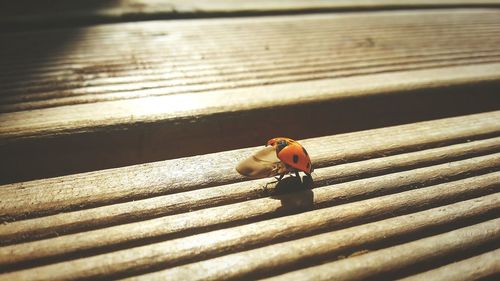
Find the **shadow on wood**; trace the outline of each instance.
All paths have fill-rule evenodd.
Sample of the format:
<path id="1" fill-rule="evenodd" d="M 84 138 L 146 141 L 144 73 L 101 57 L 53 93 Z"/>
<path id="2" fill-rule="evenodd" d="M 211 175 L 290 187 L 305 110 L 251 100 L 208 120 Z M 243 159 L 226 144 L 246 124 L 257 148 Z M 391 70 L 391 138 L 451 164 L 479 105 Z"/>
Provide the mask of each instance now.
<path id="1" fill-rule="evenodd" d="M 311 189 L 312 189 L 314 183 L 311 177 L 304 176 L 300 179 L 295 176 L 290 176 L 284 178 L 277 183 L 274 192 L 275 193 L 271 198 L 277 199 L 281 201 L 282 207 L 276 211 L 285 210 L 283 211 L 289 210 L 298 209 L 299 211 L 313 209 L 314 195 Z"/>

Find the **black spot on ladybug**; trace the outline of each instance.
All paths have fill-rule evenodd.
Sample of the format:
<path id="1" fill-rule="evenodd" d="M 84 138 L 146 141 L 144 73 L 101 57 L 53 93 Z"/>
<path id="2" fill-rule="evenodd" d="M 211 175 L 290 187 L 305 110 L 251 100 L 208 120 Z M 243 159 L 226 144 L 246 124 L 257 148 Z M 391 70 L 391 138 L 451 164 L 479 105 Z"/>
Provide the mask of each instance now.
<path id="1" fill-rule="evenodd" d="M 308 154 L 304 147 L 302 147 L 303 151 L 305 154 L 306 155 L 308 156 Z"/>
<path id="2" fill-rule="evenodd" d="M 298 163 L 299 157 L 297 154 L 294 154 L 293 157 L 293 161 L 294 163 Z"/>

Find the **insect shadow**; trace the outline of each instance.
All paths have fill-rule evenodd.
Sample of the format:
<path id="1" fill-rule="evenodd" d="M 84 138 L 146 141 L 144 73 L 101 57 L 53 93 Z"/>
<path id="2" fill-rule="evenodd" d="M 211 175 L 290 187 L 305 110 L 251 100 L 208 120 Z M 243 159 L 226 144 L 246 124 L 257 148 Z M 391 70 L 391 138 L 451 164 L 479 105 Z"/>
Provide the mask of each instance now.
<path id="1" fill-rule="evenodd" d="M 274 192 L 274 194 L 270 197 L 281 201 L 281 206 L 277 211 L 284 212 L 293 212 L 311 209 L 313 206 L 313 191 L 312 193 L 313 181 L 310 176 L 304 176 L 302 180 L 300 178 L 293 176 L 284 178 L 277 183 Z"/>

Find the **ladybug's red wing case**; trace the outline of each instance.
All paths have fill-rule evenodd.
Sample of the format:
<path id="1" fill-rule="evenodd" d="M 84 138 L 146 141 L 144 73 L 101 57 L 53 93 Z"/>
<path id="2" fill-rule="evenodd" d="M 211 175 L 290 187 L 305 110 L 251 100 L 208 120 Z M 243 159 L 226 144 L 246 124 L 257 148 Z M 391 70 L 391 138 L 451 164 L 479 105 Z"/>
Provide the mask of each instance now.
<path id="1" fill-rule="evenodd" d="M 281 161 L 290 166 L 300 171 L 310 174 L 312 171 L 312 167 L 311 163 L 310 158 L 306 150 L 299 144 L 295 142 L 294 144 L 290 144 L 285 147 L 278 153 L 278 157 Z"/>
<path id="2" fill-rule="evenodd" d="M 283 137 L 278 137 L 271 139 L 266 144 L 275 147 L 277 154 L 278 158 L 287 165 L 295 169 L 295 170 L 304 172 L 309 175 L 313 170 L 309 155 L 303 146 L 297 142 L 289 138 Z"/>

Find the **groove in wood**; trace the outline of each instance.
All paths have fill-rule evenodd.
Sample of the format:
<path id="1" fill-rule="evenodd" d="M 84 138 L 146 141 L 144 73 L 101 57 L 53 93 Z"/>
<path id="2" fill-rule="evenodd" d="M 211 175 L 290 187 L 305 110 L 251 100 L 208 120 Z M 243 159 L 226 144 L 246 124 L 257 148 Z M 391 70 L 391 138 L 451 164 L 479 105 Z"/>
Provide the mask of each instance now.
<path id="1" fill-rule="evenodd" d="M 392 175 L 379 177 L 342 184 L 317 188 L 312 191 L 300 191 L 295 194 L 272 197 L 209 209 L 173 216 L 144 221 L 72 235 L 68 235 L 46 240 L 15 245 L 0 248 L 0 264 L 8 264 L 58 255 L 95 248 L 103 247 L 145 239 L 163 236 L 177 232 L 220 224 L 227 222 L 261 217 L 267 214 L 294 212 L 319 206 L 329 205 L 358 198 L 366 194 L 380 194 L 404 191 L 402 187 L 417 183 L 421 184 L 433 177 L 440 177 L 450 178 L 451 174 L 440 174 L 432 175 L 418 171 L 410 171 Z M 456 197 L 464 197 L 494 189 L 498 189 L 499 185 L 500 174 L 498 172 L 487 175 L 439 185 L 416 192 L 416 194 L 427 193 L 433 194 L 427 202 L 419 204 L 430 205 L 440 201 L 452 200 Z M 422 202 L 423 200 L 401 195 L 406 199 L 419 206 L 416 202 Z M 369 200 L 380 202 L 384 202 L 384 196 Z M 375 217 L 378 211 L 372 210 L 370 217 Z M 436 168 L 431 167 L 423 169 L 431 170 Z M 394 199 L 389 200 L 399 200 L 396 194 Z M 403 208 L 411 209 L 412 207 L 407 206 Z M 397 213 L 393 209 L 391 213 Z M 329 174 L 328 170 L 323 172 Z M 399 179 L 404 178 L 406 182 Z M 312 227 L 303 227 L 307 229 Z"/>
<path id="2" fill-rule="evenodd" d="M 60 57 L 68 63 L 52 70 L 36 65 L 28 65 L 18 73 L 25 77 L 28 68 L 45 76 L 54 73 L 45 87 L 37 81 L 38 74 L 29 75 L 34 84 L 26 88 L 27 81 L 3 92 L 8 97 L 0 103 L 18 102 L 0 106 L 0 111 L 12 111 L 75 104 L 180 93 L 188 93 L 340 77 L 394 71 L 495 62 L 499 60 L 497 28 L 491 26 L 499 24 L 496 10 L 468 11 L 447 11 L 393 12 L 370 14 L 324 15 L 281 17 L 269 17 L 257 22 L 246 19 L 214 20 L 200 31 L 189 24 L 163 22 L 114 25 L 102 28 L 84 29 L 81 33 L 107 32 L 112 36 L 75 38 L 70 47 L 45 59 L 52 63 Z M 32 36 L 17 37 L 8 33 L 6 40 L 13 43 L 2 52 L 14 63 L 5 66 L 3 72 L 10 72 L 22 65 L 20 60 L 27 60 L 28 53 L 16 60 L 15 54 L 23 53 L 11 45 L 27 45 L 26 40 L 34 41 L 38 31 Z M 143 75 L 141 80 L 134 82 L 127 79 L 128 83 L 93 85 L 93 80 L 107 76 L 111 78 L 137 77 L 155 70 L 162 75 L 150 81 Z M 64 37 L 64 32 L 77 33 L 78 30 L 64 31 L 55 30 L 53 35 L 46 31 L 40 40 L 47 41 L 45 37 Z M 117 37 L 126 40 L 118 54 L 116 45 Z M 186 47 L 164 54 L 173 44 Z M 209 67 L 209 72 L 199 71 L 200 63 Z M 12 75 L 6 82 L 24 80 Z M 60 71 L 68 71 L 68 66 L 73 73 L 61 75 Z M 164 35 L 160 40 L 154 35 L 161 31 Z M 184 68 L 186 63 L 197 68 Z M 291 32 L 300 29 L 300 36 Z M 130 74 L 126 69 L 135 66 Z M 137 54 L 144 57 L 138 61 Z M 220 49 L 226 49 L 223 56 Z M 108 64 L 115 61 L 115 67 Z M 33 59 L 41 57 L 38 53 Z M 366 26 L 373 27 L 367 31 Z M 221 60 L 227 62 L 220 65 Z"/>
<path id="3" fill-rule="evenodd" d="M 254 207 L 252 202 L 243 202 L 232 206 L 236 209 L 235 215 L 227 210 L 229 204 L 243 200 L 255 199 L 281 191 L 286 181 L 279 185 L 270 184 L 268 179 L 233 184 L 180 193 L 79 211 L 13 222 L 0 226 L 0 236 L 2 244 L 57 235 L 134 221 L 141 219 L 138 223 L 115 227 L 116 235 L 109 237 L 111 229 L 107 229 L 100 238 L 91 238 L 89 245 L 95 246 L 94 241 L 116 241 L 120 237 L 129 235 L 133 226 L 141 233 L 136 239 L 142 239 L 168 235 L 189 230 L 235 222 L 276 213 L 290 212 L 298 209 L 362 198 L 367 198 L 376 194 L 401 191 L 413 185 L 435 184 L 445 179 L 461 178 L 465 174 L 469 175 L 495 169 L 499 162 L 498 157 L 484 156 L 465 160 L 427 167 L 335 185 L 328 187 L 316 188 L 313 202 L 297 201 L 298 205 L 272 207 L 268 208 L 266 203 L 260 203 L 264 209 Z M 407 154 L 393 156 L 320 169 L 315 172 L 316 185 L 330 184 L 338 181 L 337 177 L 346 178 L 351 173 L 355 174 L 366 169 L 373 174 L 374 164 L 385 162 L 384 164 L 394 165 L 397 158 L 408 159 Z M 147 235 L 147 230 L 160 225 L 171 226 L 163 231 L 156 230 Z M 300 198 L 302 193 L 283 197 L 284 201 L 296 202 L 294 198 Z M 326 199 L 321 199 L 322 190 L 334 192 Z M 84 241 L 92 235 L 79 235 L 75 240 Z M 72 243 L 63 247 L 56 247 L 67 251 L 76 245 Z M 159 216 L 165 216 L 190 211 L 190 213 L 147 220 Z M 193 211 L 219 205 L 225 206 L 209 210 Z M 276 202 L 272 199 L 264 199 L 263 202 L 268 202 L 273 206 Z M 176 227 L 174 221 L 184 222 Z M 442 153 L 444 149 L 437 149 L 436 154 Z M 492 173 L 493 179 L 497 179 L 497 175 Z M 59 250 L 51 250 L 54 255 Z M 194 219 L 197 217 L 205 219 L 202 220 Z M 194 222 L 186 225 L 186 221 Z M 417 151 L 416 156 L 422 155 Z M 293 180 L 289 185 L 293 187 Z"/>
<path id="4" fill-rule="evenodd" d="M 226 277 L 243 275 L 256 268 L 263 270 L 277 267 L 279 263 L 285 263 L 293 259 L 306 258 L 310 255 L 330 254 L 342 250 L 408 234 L 435 226 L 452 223 L 457 220 L 480 215 L 493 210 L 498 210 L 498 193 L 483 198 L 470 200 L 420 212 L 354 227 L 291 241 L 221 257 L 191 265 L 187 265 L 188 271 L 182 271 L 187 268 L 172 269 L 173 273 L 181 274 L 194 273 L 193 268 L 188 267 L 200 267 L 199 274 L 218 274 Z M 279 237 L 266 231 L 258 231 L 261 224 L 257 223 L 243 227 L 246 235 L 251 227 L 253 236 L 249 235 L 245 240 L 235 239 L 228 233 L 228 229 L 150 245 L 61 263 L 23 270 L 3 275 L 2 278 L 13 278 L 17 280 L 35 280 L 60 277 L 69 278 L 89 278 L 112 275 L 125 272 L 129 273 L 144 271 L 158 264 L 165 266 L 169 264 L 166 260 L 174 260 L 184 256 L 192 259 L 192 249 L 205 249 L 212 252 L 231 249 L 233 251 L 249 247 L 251 242 L 260 240 L 266 235 L 272 235 L 274 241 Z M 304 231 L 303 225 L 298 228 L 289 228 L 297 224 L 292 215 L 278 220 L 294 220 L 283 224 L 277 225 L 264 222 L 269 227 L 273 225 L 283 235 L 288 236 L 300 230 Z M 312 220 L 323 225 L 324 221 L 313 214 L 319 212 L 326 213 L 327 209 L 300 214 L 295 216 L 313 216 Z M 385 208 L 375 203 L 369 203 L 370 208 Z M 229 266 L 242 261 L 245 267 L 235 267 Z M 205 235 L 214 235 L 208 240 L 199 240 Z M 348 212 L 356 212 L 361 209 L 348 208 Z M 214 248 L 212 244 L 220 244 L 220 248 Z M 175 274 L 165 273 L 173 278 Z M 260 252 L 259 258 L 253 253 Z M 207 245 L 207 241 L 211 241 L 211 245 Z M 494 225 L 498 232 L 498 225 Z M 146 279 L 152 277 L 144 275 Z M 245 259 L 240 255 L 246 255 Z M 219 263 L 221 259 L 225 261 Z"/>
<path id="5" fill-rule="evenodd" d="M 282 275 L 275 278 L 270 278 L 267 280 L 330 280 L 333 276 L 341 280 L 362 280 L 376 278 L 384 273 L 401 271 L 406 267 L 426 261 L 427 262 L 472 249 L 486 243 L 496 241 L 500 238 L 500 219 L 495 219 L 489 221 L 455 230 L 434 236 L 387 248 L 361 255 L 294 272 Z M 451 277 L 450 274 L 456 274 L 452 271 L 442 275 L 445 279 Z M 492 259 L 498 260 L 498 256 Z M 169 279 L 174 277 L 168 275 Z"/>
<path id="6" fill-rule="evenodd" d="M 444 266 L 411 276 L 401 279 L 403 281 L 421 281 L 433 279 L 435 280 L 450 281 L 456 281 L 479 280 L 492 277 L 500 272 L 500 249 L 496 249 L 470 258 L 455 262 Z"/>
<path id="7" fill-rule="evenodd" d="M 234 170 L 236 163 L 251 154 L 256 148 L 246 149 L 134 166 L 77 175 L 0 186 L 0 197 L 2 201 L 0 216 L 5 219 L 11 217 L 15 218 L 35 216 L 39 214 L 52 214 L 65 210 L 73 210 L 81 208 L 141 199 L 211 186 L 228 184 L 243 179 Z M 500 115 L 500 111 L 385 128 L 307 140 L 302 143 L 307 147 L 315 166 L 321 167 L 348 162 L 411 151 L 474 139 L 500 132 L 500 125 L 497 121 Z"/>

